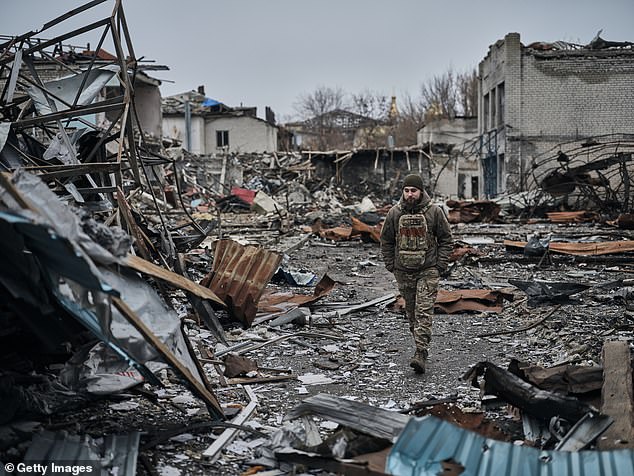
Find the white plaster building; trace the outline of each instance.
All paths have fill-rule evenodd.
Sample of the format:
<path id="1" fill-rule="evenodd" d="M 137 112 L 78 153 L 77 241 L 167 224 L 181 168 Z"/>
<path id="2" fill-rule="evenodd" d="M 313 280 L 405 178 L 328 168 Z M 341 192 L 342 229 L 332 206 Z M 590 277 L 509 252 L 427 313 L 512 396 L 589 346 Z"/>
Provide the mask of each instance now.
<path id="1" fill-rule="evenodd" d="M 232 108 L 216 101 L 205 98 L 204 94 L 193 91 L 188 93 L 168 97 L 163 100 L 163 115 L 162 128 L 164 137 L 180 141 L 183 148 L 194 154 L 203 155 L 210 155 L 218 153 L 260 153 L 277 151 L 277 126 L 256 116 L 256 108 Z"/>

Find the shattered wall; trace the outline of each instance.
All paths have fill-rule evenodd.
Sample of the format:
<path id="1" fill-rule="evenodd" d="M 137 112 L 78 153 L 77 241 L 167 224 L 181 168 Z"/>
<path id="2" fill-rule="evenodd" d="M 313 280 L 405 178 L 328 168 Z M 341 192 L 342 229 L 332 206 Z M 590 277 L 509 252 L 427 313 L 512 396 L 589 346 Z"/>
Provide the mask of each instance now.
<path id="1" fill-rule="evenodd" d="M 623 134 L 625 139 L 630 141 L 634 119 L 634 52 L 631 47 L 593 49 L 589 47 L 559 42 L 548 47 L 527 47 L 521 44 L 519 33 L 510 33 L 491 47 L 487 56 L 480 64 L 480 84 L 479 129 L 483 142 L 481 157 L 486 162 L 488 156 L 495 155 L 499 161 L 490 163 L 504 176 L 491 175 L 490 180 L 497 180 L 492 189 L 498 193 L 530 190 L 540 185 L 532 178 L 542 176 L 550 169 L 561 164 L 540 159 L 554 157 L 559 150 L 565 150 L 571 142 L 575 147 L 594 137 Z M 587 162 L 597 159 L 591 154 L 585 154 L 583 160 Z M 493 134 L 496 139 L 486 143 Z M 548 170 L 539 170 L 543 165 Z"/>
<path id="2" fill-rule="evenodd" d="M 337 156 L 332 154 L 328 155 L 316 155 L 312 156 L 312 162 L 315 167 L 315 175 L 325 180 L 330 177 L 330 181 L 342 185 L 356 194 L 363 195 L 372 192 L 380 194 L 387 199 L 397 198 L 402 181 L 407 174 L 418 173 L 422 176 L 425 185 L 429 191 L 433 185 L 430 161 L 427 154 L 421 150 L 394 150 L 368 149 Z"/>

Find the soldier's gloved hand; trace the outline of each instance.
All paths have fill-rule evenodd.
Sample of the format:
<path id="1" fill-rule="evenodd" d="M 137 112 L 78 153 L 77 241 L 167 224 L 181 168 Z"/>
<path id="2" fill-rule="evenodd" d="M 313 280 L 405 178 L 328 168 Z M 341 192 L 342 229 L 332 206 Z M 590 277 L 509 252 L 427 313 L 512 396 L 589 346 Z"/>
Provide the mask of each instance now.
<path id="1" fill-rule="evenodd" d="M 449 267 L 445 268 L 438 268 L 440 277 L 442 278 L 446 278 L 450 276 L 451 272 L 451 268 L 447 268 Z"/>

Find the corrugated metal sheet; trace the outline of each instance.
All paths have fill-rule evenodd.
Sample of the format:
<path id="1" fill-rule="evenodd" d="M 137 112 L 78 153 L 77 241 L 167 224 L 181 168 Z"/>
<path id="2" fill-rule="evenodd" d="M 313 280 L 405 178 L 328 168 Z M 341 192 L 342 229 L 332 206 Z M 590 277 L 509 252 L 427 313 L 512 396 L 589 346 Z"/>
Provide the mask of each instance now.
<path id="1" fill-rule="evenodd" d="M 435 476 L 442 473 L 441 462 L 451 460 L 464 466 L 463 476 L 498 476 L 502 475 L 527 476 L 634 476 L 634 451 L 630 450 L 568 452 L 564 451 L 543 451 L 538 449 L 486 438 L 434 417 L 427 416 L 410 420 L 396 442 L 387 459 L 386 470 L 396 476 Z"/>
<path id="2" fill-rule="evenodd" d="M 116 474 L 120 476 L 135 476 L 136 470 L 140 433 L 136 432 L 120 435 L 107 435 L 101 440 L 95 440 L 87 435 L 70 435 L 64 432 L 55 433 L 47 431 L 35 436 L 24 458 L 27 463 L 40 463 L 46 465 L 50 469 L 52 463 L 67 466 L 78 466 L 90 464 L 96 472 L 88 472 L 83 474 L 96 474 L 102 476 Z"/>
<path id="3" fill-rule="evenodd" d="M 215 245 L 212 278 L 205 283 L 212 291 L 226 303 L 231 314 L 247 326 L 251 325 L 256 315 L 258 301 L 262 294 L 266 285 L 276 271 L 281 261 L 282 257 L 278 254 L 253 245 L 244 246 L 232 240 L 218 240 Z"/>

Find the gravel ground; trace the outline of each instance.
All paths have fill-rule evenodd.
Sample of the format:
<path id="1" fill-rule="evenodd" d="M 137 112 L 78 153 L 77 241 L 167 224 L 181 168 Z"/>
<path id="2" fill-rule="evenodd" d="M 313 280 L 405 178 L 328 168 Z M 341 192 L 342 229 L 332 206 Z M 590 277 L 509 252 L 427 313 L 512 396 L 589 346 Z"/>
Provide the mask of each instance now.
<path id="1" fill-rule="evenodd" d="M 559 257 L 538 266 L 538 261 L 507 254 L 501 243 L 503 239 L 523 239 L 533 231 L 565 233 L 584 231 L 587 235 L 609 233 L 609 229 L 533 225 L 477 226 L 454 227 L 456 239 L 490 236 L 495 243 L 479 246 L 482 258 L 469 258 L 454 268 L 452 275 L 440 283 L 445 289 L 476 284 L 509 289 L 515 297 L 500 313 L 435 314 L 427 373 L 416 375 L 408 365 L 414 347 L 404 315 L 390 306 L 374 306 L 329 319 L 315 317 L 310 325 L 287 324 L 277 329 L 263 323 L 246 330 L 235 327 L 226 330 L 230 343 L 265 341 L 286 333 L 304 332 L 291 339 L 281 340 L 244 355 L 257 361 L 261 375 L 289 375 L 264 368 L 289 370 L 293 378 L 284 381 L 249 385 L 257 398 L 256 412 L 247 423 L 254 431 L 240 433 L 214 463 L 202 455 L 216 437 L 209 427 L 200 428 L 200 423 L 210 424 L 202 407 L 170 372 L 163 372 L 164 389 L 145 387 L 157 397 L 153 400 L 133 393 L 118 398 L 98 401 L 82 408 L 57 414 L 42 426 L 98 436 L 109 433 L 143 430 L 142 448 L 162 429 L 187 426 L 178 438 L 154 443 L 141 451 L 139 474 L 151 474 L 146 468 L 155 468 L 158 474 L 189 474 L 228 475 L 241 474 L 255 466 L 262 451 L 286 424 L 284 415 L 306 397 L 323 392 L 403 413 L 417 402 L 448 398 L 466 412 L 482 412 L 479 391 L 461 378 L 472 365 L 485 360 L 505 368 L 511 358 L 547 366 L 566 361 L 587 365 L 598 364 L 604 338 L 630 338 L 632 321 L 616 291 L 598 285 L 630 278 L 626 264 L 618 266 Z M 330 294 L 319 301 L 313 312 L 324 311 L 324 305 L 344 302 L 352 304 L 362 303 L 390 293 L 398 293 L 393 276 L 381 265 L 378 244 L 355 242 L 330 243 L 315 237 L 289 255 L 285 264 L 291 268 L 308 270 L 321 278 L 325 273 L 338 282 Z M 520 279 L 536 278 L 587 283 L 593 286 L 573 303 L 564 304 L 541 324 L 527 331 L 517 330 L 542 318 L 555 307 L 552 303 L 539 307 L 529 307 L 523 292 L 508 285 L 508 278 Z M 213 364 L 204 364 L 219 400 L 229 413 L 239 410 L 249 400 L 240 386 L 221 387 Z M 199 347 L 221 350 L 211 334 L 198 326 L 191 315 L 186 318 L 188 336 Z M 517 422 L 502 409 L 487 412 L 487 417 L 509 432 L 517 431 Z M 290 248 L 301 236 L 289 235 L 275 245 L 281 250 Z M 276 289 L 311 294 L 313 289 L 274 285 Z M 334 430 L 328 422 L 317 421 L 323 437 Z M 301 468 L 283 467 L 283 474 L 302 474 Z M 499 332 L 516 332 L 486 337 L 478 335 Z M 316 376 L 328 381 L 312 385 Z M 308 474 L 330 474 L 314 469 Z M 174 302 L 183 302 L 177 295 Z"/>

